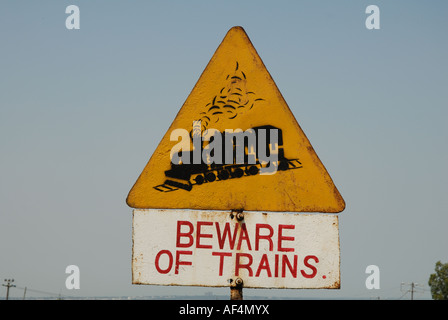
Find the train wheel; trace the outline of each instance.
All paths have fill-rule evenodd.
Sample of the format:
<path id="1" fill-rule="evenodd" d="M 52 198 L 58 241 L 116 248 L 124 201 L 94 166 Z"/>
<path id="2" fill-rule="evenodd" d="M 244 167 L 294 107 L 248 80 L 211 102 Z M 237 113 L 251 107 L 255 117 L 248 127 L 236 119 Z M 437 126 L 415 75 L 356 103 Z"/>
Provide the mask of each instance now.
<path id="1" fill-rule="evenodd" d="M 212 182 L 215 181 L 216 177 L 216 175 L 212 172 L 210 172 L 206 174 L 205 177 L 208 182 Z"/>
<path id="2" fill-rule="evenodd" d="M 250 166 L 252 167 L 249 167 L 248 171 L 249 175 L 257 175 L 259 171 L 258 167 L 254 166 Z"/>
<path id="3" fill-rule="evenodd" d="M 204 183 L 205 179 L 204 176 L 200 175 L 196 176 L 194 180 L 195 180 L 196 184 L 200 185 Z"/>
<path id="4" fill-rule="evenodd" d="M 229 172 L 227 170 L 223 170 L 219 172 L 218 177 L 221 180 L 227 180 L 230 176 Z"/>
<path id="5" fill-rule="evenodd" d="M 279 164 L 278 169 L 282 171 L 283 171 L 287 170 L 289 166 L 287 161 L 280 161 Z"/>
<path id="6" fill-rule="evenodd" d="M 233 173 L 233 177 L 238 178 L 242 177 L 244 175 L 244 171 L 242 169 L 238 168 L 236 169 L 235 169 Z"/>

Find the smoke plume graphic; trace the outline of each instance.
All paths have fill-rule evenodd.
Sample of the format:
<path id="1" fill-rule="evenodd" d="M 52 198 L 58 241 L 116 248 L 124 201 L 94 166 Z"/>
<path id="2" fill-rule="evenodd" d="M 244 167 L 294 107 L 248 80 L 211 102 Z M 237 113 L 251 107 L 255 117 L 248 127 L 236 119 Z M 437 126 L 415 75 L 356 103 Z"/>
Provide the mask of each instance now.
<path id="1" fill-rule="evenodd" d="M 212 99 L 212 100 L 204 106 L 204 111 L 200 113 L 200 118 L 195 121 L 197 124 L 199 120 L 201 124 L 201 131 L 206 131 L 209 125 L 219 122 L 220 120 L 227 119 L 231 120 L 254 108 L 259 102 L 264 101 L 264 99 L 257 97 L 255 93 L 251 91 L 247 91 L 246 86 L 247 79 L 245 73 L 239 69 L 239 65 L 236 61 L 236 67 L 233 74 L 228 74 L 226 78 L 227 83 Z M 193 130 L 195 131 L 200 128 L 194 128 Z"/>

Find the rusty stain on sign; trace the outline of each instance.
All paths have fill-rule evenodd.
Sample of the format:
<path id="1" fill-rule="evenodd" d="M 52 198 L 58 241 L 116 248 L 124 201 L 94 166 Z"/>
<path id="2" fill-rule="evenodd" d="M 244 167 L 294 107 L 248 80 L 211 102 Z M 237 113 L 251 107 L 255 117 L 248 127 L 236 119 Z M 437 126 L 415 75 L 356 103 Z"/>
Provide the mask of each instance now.
<path id="1" fill-rule="evenodd" d="M 336 289 L 340 287 L 339 260 L 340 262 L 338 219 L 337 215 L 325 214 L 306 214 L 254 212 L 228 212 L 220 211 L 136 209 L 133 215 L 133 241 L 132 284 L 173 285 L 227 287 L 234 286 L 237 280 L 242 282 L 245 288 L 319 288 Z"/>
<path id="2" fill-rule="evenodd" d="M 344 210 L 345 204 L 331 178 L 295 118 L 244 30 L 240 26 L 230 29 L 215 53 L 128 195 L 127 202 L 130 207 L 142 209 L 184 209 L 272 211 L 279 212 L 313 212 L 336 213 Z M 228 148 L 216 148 L 217 141 L 226 141 L 229 132 L 241 132 L 255 138 L 248 138 L 240 146 L 236 143 Z M 187 132 L 186 142 L 179 134 L 180 130 Z M 239 146 L 243 155 L 238 158 Z"/>

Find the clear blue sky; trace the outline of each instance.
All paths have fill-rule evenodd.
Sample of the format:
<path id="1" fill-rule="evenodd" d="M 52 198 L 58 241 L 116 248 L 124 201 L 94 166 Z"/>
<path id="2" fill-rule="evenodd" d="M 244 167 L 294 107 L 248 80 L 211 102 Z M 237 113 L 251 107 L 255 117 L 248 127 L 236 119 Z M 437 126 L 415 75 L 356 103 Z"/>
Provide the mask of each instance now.
<path id="1" fill-rule="evenodd" d="M 127 194 L 227 31 L 234 25 L 243 26 L 294 114 L 345 200 L 348 208 L 340 214 L 341 290 L 247 290 L 247 295 L 309 297 L 400 298 L 400 282 L 416 282 L 426 285 L 427 290 L 416 298 L 430 298 L 427 283 L 436 261 L 448 262 L 448 196 L 447 142 L 448 134 L 448 39 L 448 5 L 446 1 L 214 1 L 18 1 L 0 2 L 0 278 L 14 278 L 18 287 L 79 296 L 123 296 L 212 293 L 227 295 L 228 289 L 138 286 L 131 285 L 132 209 L 125 204 Z M 81 290 L 65 290 L 65 267 L 71 264 L 79 265 L 81 273 Z M 365 267 L 378 264 L 381 272 L 381 290 L 366 290 Z M 365 8 L 372 3 L 380 7 L 381 30 L 367 30 Z M 74 3 L 80 7 L 80 30 L 67 30 L 65 7 Z M 11 296 L 23 296 L 23 289 L 11 289 Z"/>

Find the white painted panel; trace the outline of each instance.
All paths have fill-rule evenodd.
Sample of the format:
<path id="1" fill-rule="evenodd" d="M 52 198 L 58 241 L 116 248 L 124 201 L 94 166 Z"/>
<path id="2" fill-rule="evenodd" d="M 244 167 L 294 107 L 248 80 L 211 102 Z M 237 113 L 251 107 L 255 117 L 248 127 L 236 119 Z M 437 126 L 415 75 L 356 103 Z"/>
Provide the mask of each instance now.
<path id="1" fill-rule="evenodd" d="M 340 262 L 338 216 L 329 214 L 302 214 L 269 212 L 244 212 L 244 219 L 240 222 L 232 213 L 222 211 L 135 209 L 133 215 L 133 257 L 132 264 L 134 284 L 205 286 L 219 287 L 231 285 L 238 277 L 242 279 L 244 288 L 340 288 Z"/>

